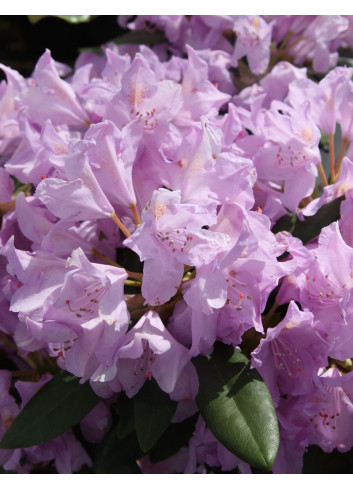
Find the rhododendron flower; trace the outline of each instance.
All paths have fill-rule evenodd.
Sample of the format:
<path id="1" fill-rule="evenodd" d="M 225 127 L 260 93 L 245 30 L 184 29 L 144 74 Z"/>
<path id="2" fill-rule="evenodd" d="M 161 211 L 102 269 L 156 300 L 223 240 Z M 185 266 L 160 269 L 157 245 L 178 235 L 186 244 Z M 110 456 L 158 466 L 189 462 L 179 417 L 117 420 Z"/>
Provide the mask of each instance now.
<path id="1" fill-rule="evenodd" d="M 230 239 L 226 234 L 209 231 L 201 228 L 214 224 L 216 220 L 216 206 L 212 204 L 203 205 L 185 204 L 181 203 L 180 191 L 170 191 L 163 188 L 153 193 L 152 199 L 147 205 L 141 217 L 142 223 L 130 237 L 124 241 L 124 244 L 136 252 L 144 263 L 144 276 L 142 286 L 142 294 L 150 304 L 162 304 L 176 294 L 184 273 L 184 265 L 198 266 L 210 263 L 215 256 L 230 247 Z"/>

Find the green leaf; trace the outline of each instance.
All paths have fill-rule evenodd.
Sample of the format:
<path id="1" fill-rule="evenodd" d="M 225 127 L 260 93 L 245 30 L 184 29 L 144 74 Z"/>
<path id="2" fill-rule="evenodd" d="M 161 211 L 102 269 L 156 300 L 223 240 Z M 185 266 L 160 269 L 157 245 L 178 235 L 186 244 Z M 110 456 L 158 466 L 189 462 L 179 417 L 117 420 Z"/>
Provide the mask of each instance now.
<path id="1" fill-rule="evenodd" d="M 70 23 L 76 24 L 86 22 L 88 22 L 97 17 L 96 15 L 28 15 L 28 17 L 29 21 L 33 24 L 38 22 L 42 19 L 48 17 L 56 17 L 66 21 Z"/>
<path id="2" fill-rule="evenodd" d="M 130 434 L 135 430 L 134 411 L 134 403 L 133 399 L 128 398 L 124 393 L 120 393 L 117 404 L 117 409 L 119 417 L 119 421 L 117 429 L 117 436 L 120 438 L 124 438 Z"/>
<path id="3" fill-rule="evenodd" d="M 194 363 L 197 369 L 200 385 L 199 392 L 196 401 L 200 411 L 207 425 L 217 439 L 229 450 L 239 458 L 253 466 L 270 471 L 275 460 L 279 444 L 279 435 L 277 417 L 271 396 L 266 385 L 256 369 L 250 369 L 249 360 L 239 351 L 228 345 L 216 343 L 212 355 L 205 357 L 200 356 L 194 359 Z"/>
<path id="4" fill-rule="evenodd" d="M 134 410 L 136 431 L 138 440 L 141 448 L 145 453 L 153 447 L 163 434 L 167 428 L 172 418 L 177 406 L 177 402 L 171 400 L 168 394 L 162 391 L 154 379 L 146 382 L 134 398 Z"/>
<path id="5" fill-rule="evenodd" d="M 272 229 L 272 232 L 276 233 L 285 230 L 291 232 L 293 236 L 301 239 L 304 244 L 310 241 L 319 235 L 322 229 L 327 226 L 336 221 L 340 218 L 340 207 L 341 203 L 344 199 L 344 195 L 324 205 L 312 216 L 305 217 L 304 221 L 297 219 L 295 220 L 292 214 L 284 216 L 278 220 Z"/>
<path id="6" fill-rule="evenodd" d="M 0 448 L 12 449 L 28 447 L 38 445 L 47 442 L 60 435 L 81 421 L 98 403 L 100 399 L 93 391 L 88 383 L 80 384 L 77 378 L 71 375 L 66 372 L 60 371 L 46 384 L 41 388 L 18 415 L 9 429 L 5 434 L 0 444 Z"/>
<path id="7" fill-rule="evenodd" d="M 340 217 L 340 207 L 341 203 L 344 199 L 344 196 L 337 198 L 331 202 L 322 206 L 317 212 L 314 216 L 306 217 L 304 221 L 297 221 L 296 225 L 293 231 L 293 236 L 300 238 L 304 244 L 310 241 L 319 235 L 322 229 L 323 228 L 338 220 Z"/>
<path id="8" fill-rule="evenodd" d="M 127 473 L 139 473 L 141 472 L 135 461 L 143 455 L 136 437 L 136 433 L 132 433 L 127 437 L 123 439 L 118 439 L 116 427 L 115 425 L 103 442 L 97 447 L 95 460 L 93 467 L 95 473 L 100 474 Z"/>
<path id="9" fill-rule="evenodd" d="M 160 439 L 150 452 L 149 455 L 151 462 L 154 463 L 164 460 L 170 457 L 185 445 L 186 447 L 195 429 L 195 425 L 199 415 L 199 411 L 192 416 L 179 423 L 171 423 Z"/>
<path id="10" fill-rule="evenodd" d="M 289 213 L 285 215 L 280 218 L 275 224 L 272 229 L 272 232 L 275 234 L 282 231 L 287 231 L 291 233 L 293 233 L 297 220 L 298 219 L 296 214 L 292 212 L 287 212 Z"/>

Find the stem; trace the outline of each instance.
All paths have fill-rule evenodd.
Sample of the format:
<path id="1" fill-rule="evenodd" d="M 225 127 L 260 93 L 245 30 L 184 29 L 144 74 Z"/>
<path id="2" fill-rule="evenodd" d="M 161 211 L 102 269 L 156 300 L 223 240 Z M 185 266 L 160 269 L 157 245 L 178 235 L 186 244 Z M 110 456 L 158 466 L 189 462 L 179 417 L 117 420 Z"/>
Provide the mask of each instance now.
<path id="1" fill-rule="evenodd" d="M 272 317 L 279 305 L 275 299 L 274 303 L 270 309 L 267 314 L 262 316 L 262 323 L 264 327 L 264 328 L 266 331 L 270 323 L 270 321 Z"/>
<path id="2" fill-rule="evenodd" d="M 264 317 L 269 317 L 275 312 L 279 305 L 275 300 L 274 303 L 268 312 Z"/>
<path id="3" fill-rule="evenodd" d="M 100 252 L 95 248 L 92 248 L 91 250 L 92 254 L 100 258 L 110 265 L 121 268 L 124 268 L 118 264 L 114 261 Z"/>
<path id="4" fill-rule="evenodd" d="M 33 377 L 36 373 L 36 371 L 34 370 L 12 370 L 11 373 L 12 377 L 24 377 L 28 378 L 29 377 Z"/>
<path id="5" fill-rule="evenodd" d="M 143 273 L 128 271 L 130 270 L 125 269 L 125 270 L 129 277 L 130 278 L 134 279 L 140 282 L 142 281 L 143 277 Z M 121 268 L 123 268 L 122 266 Z"/>
<path id="6" fill-rule="evenodd" d="M 115 223 L 127 238 L 131 236 L 131 234 L 124 225 L 118 217 L 114 211 L 113 211 L 111 215 L 111 217 Z"/>
<path id="7" fill-rule="evenodd" d="M 6 214 L 6 213 L 14 210 L 15 208 L 15 201 L 10 201 L 12 202 L 0 202 L 0 213 L 2 214 Z"/>
<path id="8" fill-rule="evenodd" d="M 145 306 L 143 307 L 137 308 L 130 310 L 129 309 L 130 317 L 133 319 L 140 319 L 144 314 L 150 310 L 151 310 L 151 307 L 149 306 Z"/>
<path id="9" fill-rule="evenodd" d="M 162 321 L 166 321 L 172 314 L 174 310 L 175 306 L 175 304 L 183 298 L 184 297 L 180 294 L 175 294 L 177 295 L 173 297 L 175 298 L 169 302 L 166 303 L 159 306 L 153 306 L 151 309 L 156 311 L 159 315 Z"/>
<path id="10" fill-rule="evenodd" d="M 100 258 L 107 263 L 112 266 L 120 268 L 125 270 L 129 277 L 135 279 L 139 281 L 141 281 L 143 277 L 143 273 L 133 272 L 128 270 L 123 267 L 100 252 L 95 248 L 91 249 L 92 254 Z"/>
<path id="11" fill-rule="evenodd" d="M 338 179 L 340 174 L 343 160 L 347 146 L 349 143 L 349 139 L 347 138 L 343 138 L 342 144 L 340 150 L 337 160 L 336 165 L 335 177 L 335 181 Z"/>
<path id="12" fill-rule="evenodd" d="M 329 135 L 329 144 L 330 164 L 330 181 L 333 182 L 335 175 L 335 162 L 334 143 L 334 135 L 333 133 Z"/>
<path id="13" fill-rule="evenodd" d="M 184 282 L 192 280 L 194 277 L 195 279 L 196 274 L 196 270 L 191 271 L 187 272 L 186 272 L 183 278 L 182 279 L 182 283 L 184 283 Z"/>
<path id="14" fill-rule="evenodd" d="M 192 270 L 196 269 L 195 268 L 195 266 L 184 265 L 184 274 L 189 271 Z"/>
<path id="15" fill-rule="evenodd" d="M 290 30 L 285 37 L 281 43 L 278 50 L 280 51 L 284 50 L 291 37 L 293 36 L 294 32 L 291 30 Z"/>
<path id="16" fill-rule="evenodd" d="M 286 46 L 285 50 L 287 51 L 294 47 L 297 44 L 301 41 L 305 39 L 303 35 L 301 35 L 290 44 Z"/>
<path id="17" fill-rule="evenodd" d="M 8 337 L 1 334 L 0 335 L 0 341 L 4 343 L 4 344 L 13 348 L 16 350 L 17 350 L 17 345 L 10 339 Z"/>
<path id="18" fill-rule="evenodd" d="M 19 357 L 33 369 L 36 371 L 37 370 L 37 366 L 35 360 L 34 362 L 31 356 L 30 356 L 32 352 L 30 352 L 27 356 L 23 356 L 18 353 Z"/>
<path id="19" fill-rule="evenodd" d="M 136 203 L 131 203 L 130 206 L 131 209 L 133 214 L 134 219 L 138 227 L 139 226 L 141 225 L 141 221 L 137 208 Z"/>
<path id="20" fill-rule="evenodd" d="M 328 181 L 323 168 L 322 163 L 323 162 L 319 162 L 318 164 L 318 168 L 321 178 L 323 182 L 323 185 L 324 187 L 328 185 Z"/>
<path id="21" fill-rule="evenodd" d="M 139 287 L 141 287 L 141 282 L 139 282 L 132 280 L 126 280 L 125 283 L 125 285 Z"/>

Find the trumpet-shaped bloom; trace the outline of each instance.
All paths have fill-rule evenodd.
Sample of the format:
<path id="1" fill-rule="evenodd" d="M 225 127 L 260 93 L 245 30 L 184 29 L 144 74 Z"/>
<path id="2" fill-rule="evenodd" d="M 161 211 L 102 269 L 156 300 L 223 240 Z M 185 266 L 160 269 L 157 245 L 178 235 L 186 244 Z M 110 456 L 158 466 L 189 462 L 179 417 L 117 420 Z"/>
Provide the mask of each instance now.
<path id="1" fill-rule="evenodd" d="M 123 389 L 130 398 L 137 393 L 144 383 L 153 377 L 163 391 L 172 395 L 177 385 L 178 380 L 184 368 L 190 361 L 187 349 L 175 340 L 165 327 L 157 313 L 149 310 L 125 336 L 115 355 L 115 365 L 109 370 L 109 379 L 103 374 L 93 376 L 92 380 L 99 381 L 110 380 L 116 375 Z M 189 386 L 179 384 L 177 396 L 179 400 L 188 396 Z M 196 377 L 192 380 L 197 382 Z"/>
<path id="2" fill-rule="evenodd" d="M 148 303 L 154 305 L 163 304 L 176 294 L 184 273 L 184 265 L 199 266 L 209 263 L 219 254 L 231 247 L 230 237 L 224 233 L 212 232 L 202 228 L 213 224 L 216 220 L 216 206 L 212 204 L 205 205 L 187 204 L 182 204 L 180 191 L 171 191 L 164 189 L 158 189 L 153 195 L 142 214 L 142 223 L 130 237 L 125 240 L 124 244 L 136 252 L 144 263 L 144 273 L 142 287 L 142 293 Z"/>

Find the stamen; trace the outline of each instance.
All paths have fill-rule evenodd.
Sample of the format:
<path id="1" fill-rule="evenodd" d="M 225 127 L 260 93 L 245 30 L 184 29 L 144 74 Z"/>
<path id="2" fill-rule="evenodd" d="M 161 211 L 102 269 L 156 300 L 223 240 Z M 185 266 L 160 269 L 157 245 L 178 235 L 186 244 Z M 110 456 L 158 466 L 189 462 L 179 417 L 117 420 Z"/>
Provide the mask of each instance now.
<path id="1" fill-rule="evenodd" d="M 271 347 L 273 352 L 275 365 L 278 370 L 287 372 L 288 377 L 294 379 L 298 377 L 302 370 L 299 365 L 303 362 L 302 361 L 297 354 L 297 349 L 288 344 L 288 342 L 282 338 L 275 338 L 271 343 Z"/>
<path id="2" fill-rule="evenodd" d="M 75 298 L 73 302 L 70 299 L 66 299 L 65 303 L 70 311 L 75 314 L 79 318 L 84 317 L 87 315 L 91 316 L 96 314 L 98 309 L 98 305 L 100 300 L 106 293 L 106 289 L 102 285 L 100 281 L 96 281 L 88 286 L 83 290 L 83 295 L 77 298 Z M 72 307 L 72 302 L 74 305 Z"/>
<path id="3" fill-rule="evenodd" d="M 133 214 L 134 219 L 138 227 L 139 226 L 141 225 L 141 221 L 137 208 L 136 203 L 131 203 L 130 206 L 131 209 Z"/>
<path id="4" fill-rule="evenodd" d="M 131 236 L 131 234 L 124 225 L 118 217 L 114 211 L 113 211 L 111 215 L 111 217 L 115 223 L 123 233 L 127 237 Z"/>
<path id="5" fill-rule="evenodd" d="M 248 286 L 236 278 L 237 274 L 235 270 L 231 270 L 228 274 L 228 278 L 225 279 L 228 285 L 228 291 L 227 289 L 228 296 L 226 304 L 230 306 L 237 311 L 241 311 L 243 307 L 243 301 L 245 298 L 250 301 L 253 300 L 251 296 L 238 291 L 238 287 L 246 288 Z"/>
<path id="6" fill-rule="evenodd" d="M 68 352 L 72 347 L 77 340 L 79 338 L 75 337 L 70 340 L 66 341 L 62 343 L 49 343 L 49 347 L 53 354 L 56 358 L 60 358 L 62 363 L 66 364 L 66 352 Z"/>
<path id="7" fill-rule="evenodd" d="M 174 253 L 177 252 L 181 252 L 181 253 L 189 251 L 192 245 L 193 237 L 192 235 L 187 235 L 185 228 L 180 228 L 176 229 L 171 229 L 167 231 L 160 231 L 155 234 L 158 240 Z"/>
<path id="8" fill-rule="evenodd" d="M 155 359 L 155 355 L 149 346 L 148 340 L 142 338 L 143 352 L 140 357 L 137 358 L 134 364 L 133 370 L 133 374 L 135 377 L 145 371 L 144 379 L 149 380 L 153 377 L 152 370 L 152 366 Z"/>

